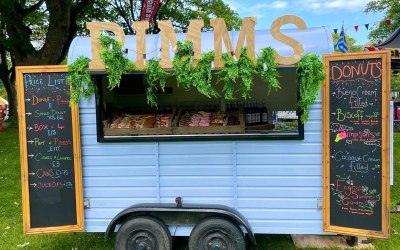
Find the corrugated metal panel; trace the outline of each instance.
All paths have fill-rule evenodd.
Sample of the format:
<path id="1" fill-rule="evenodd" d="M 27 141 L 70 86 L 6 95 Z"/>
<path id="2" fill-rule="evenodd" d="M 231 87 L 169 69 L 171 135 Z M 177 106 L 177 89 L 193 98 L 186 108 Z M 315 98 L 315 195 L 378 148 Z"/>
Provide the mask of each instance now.
<path id="1" fill-rule="evenodd" d="M 107 166 L 85 166 L 83 169 L 83 175 L 85 178 L 88 177 L 113 177 L 126 176 L 124 177 L 131 176 L 137 176 L 139 172 L 141 177 L 142 176 L 154 176 L 155 169 L 154 167 L 144 166 L 110 166 L 105 165 Z"/>
<path id="2" fill-rule="evenodd" d="M 85 211 L 85 231 L 104 231 L 112 217 L 123 209 L 137 203 L 158 202 L 173 203 L 177 196 L 183 197 L 184 203 L 222 204 L 237 208 L 248 219 L 255 233 L 301 233 L 305 234 L 322 233 L 322 210 L 317 208 L 317 201 L 322 195 L 322 145 L 321 122 L 321 103 L 314 105 L 310 113 L 310 122 L 305 125 L 305 140 L 281 141 L 222 141 L 186 142 L 163 142 L 97 143 L 94 102 L 93 98 L 92 100 L 81 103 L 81 131 L 84 185 L 84 197 L 90 199 L 91 208 Z M 191 227 L 178 227 L 174 235 L 188 235 Z"/>
<path id="3" fill-rule="evenodd" d="M 322 171 L 321 165 L 302 165 L 298 164 L 294 165 L 281 165 L 277 166 L 265 165 L 245 165 L 241 164 L 243 165 L 238 166 L 238 175 L 243 177 L 248 176 L 269 176 L 267 175 L 276 176 L 317 176 L 321 177 Z"/>
<path id="4" fill-rule="evenodd" d="M 133 187 L 135 186 L 127 187 L 121 187 L 116 181 L 114 187 L 106 187 L 102 186 L 94 187 L 86 187 L 86 181 L 84 178 L 84 197 L 89 198 L 152 198 L 156 197 L 157 191 L 155 187 Z"/>
<path id="5" fill-rule="evenodd" d="M 321 187 L 290 187 L 288 182 L 287 186 L 275 187 L 238 187 L 238 197 L 241 198 L 317 198 L 322 197 L 322 192 Z"/>

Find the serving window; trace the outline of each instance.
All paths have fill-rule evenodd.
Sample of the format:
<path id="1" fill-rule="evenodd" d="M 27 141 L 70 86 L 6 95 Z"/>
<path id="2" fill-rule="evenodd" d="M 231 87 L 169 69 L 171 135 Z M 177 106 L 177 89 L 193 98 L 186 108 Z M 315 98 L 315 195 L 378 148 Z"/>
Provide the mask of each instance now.
<path id="1" fill-rule="evenodd" d="M 119 87 L 109 91 L 107 76 L 99 74 L 93 76 L 98 87 L 96 95 L 97 103 L 97 128 L 99 141 L 117 141 L 202 140 L 235 139 L 304 139 L 303 127 L 299 119 L 299 115 L 296 111 L 298 98 L 298 85 L 295 68 L 280 69 L 280 79 L 281 89 L 268 91 L 266 84 L 257 77 L 254 78 L 252 91 L 249 98 L 245 99 L 239 96 L 234 100 L 226 100 L 222 97 L 216 98 L 209 98 L 198 93 L 196 89 L 186 90 L 177 86 L 175 77 L 171 77 L 168 81 L 164 91 L 158 90 L 156 94 L 158 107 L 152 107 L 147 104 L 146 93 L 146 75 L 138 73 L 123 76 Z M 221 94 L 223 88 L 222 83 L 216 84 L 218 76 L 214 75 L 216 87 Z"/>

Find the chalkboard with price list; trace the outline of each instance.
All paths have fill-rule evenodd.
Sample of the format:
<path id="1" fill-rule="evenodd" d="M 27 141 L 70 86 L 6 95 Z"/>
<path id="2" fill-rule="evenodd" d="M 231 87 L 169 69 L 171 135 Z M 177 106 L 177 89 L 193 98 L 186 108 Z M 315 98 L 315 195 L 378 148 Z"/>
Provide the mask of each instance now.
<path id="1" fill-rule="evenodd" d="M 24 66 L 16 68 L 17 79 L 20 150 L 22 189 L 23 215 L 24 233 L 31 234 L 76 231 L 83 231 L 83 208 L 79 126 L 78 109 L 76 104 L 70 104 L 70 87 L 67 80 L 67 66 Z"/>

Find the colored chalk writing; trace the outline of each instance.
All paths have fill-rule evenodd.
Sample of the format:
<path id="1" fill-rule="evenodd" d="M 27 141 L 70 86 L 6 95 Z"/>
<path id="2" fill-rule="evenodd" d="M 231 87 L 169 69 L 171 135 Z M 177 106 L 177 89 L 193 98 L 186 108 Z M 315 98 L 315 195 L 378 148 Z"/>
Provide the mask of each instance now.
<path id="1" fill-rule="evenodd" d="M 330 226 L 352 229 L 380 232 L 384 230 L 383 225 L 383 210 L 382 197 L 383 193 L 382 182 L 383 177 L 382 170 L 382 134 L 383 129 L 382 116 L 384 107 L 382 97 L 383 87 L 383 62 L 382 58 L 357 59 L 344 60 L 330 60 L 328 66 L 328 77 L 327 82 L 329 86 L 326 93 L 328 98 L 326 109 L 329 116 L 328 130 L 325 132 L 327 136 L 329 162 L 328 167 L 329 178 L 326 182 L 329 195 L 329 220 Z"/>
<path id="2" fill-rule="evenodd" d="M 77 224 L 74 162 L 73 137 L 71 111 L 69 103 L 69 85 L 67 81 L 67 72 L 34 72 L 23 74 L 23 87 L 25 99 L 26 146 L 28 165 L 29 199 L 30 213 L 30 228 L 42 228 Z"/>

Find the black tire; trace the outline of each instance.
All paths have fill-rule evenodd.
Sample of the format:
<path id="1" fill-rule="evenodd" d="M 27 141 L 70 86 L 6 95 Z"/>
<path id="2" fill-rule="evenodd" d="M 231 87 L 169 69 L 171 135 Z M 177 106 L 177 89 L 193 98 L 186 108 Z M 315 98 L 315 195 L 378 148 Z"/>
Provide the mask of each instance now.
<path id="1" fill-rule="evenodd" d="M 168 229 L 162 222 L 157 219 L 150 217 L 137 217 L 124 222 L 118 231 L 115 241 L 114 249 L 117 250 L 172 250 L 172 240 L 171 235 Z"/>
<path id="2" fill-rule="evenodd" d="M 357 245 L 358 241 L 358 237 L 354 236 L 347 236 L 346 239 L 346 243 L 350 246 L 352 247 Z"/>
<path id="3" fill-rule="evenodd" d="M 242 232 L 238 226 L 231 222 L 225 219 L 221 218 L 210 218 L 204 220 L 195 226 L 192 231 L 189 238 L 189 250 L 212 250 L 221 249 L 228 250 L 245 250 L 246 248 L 244 237 Z"/>

